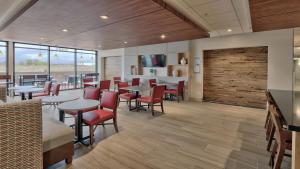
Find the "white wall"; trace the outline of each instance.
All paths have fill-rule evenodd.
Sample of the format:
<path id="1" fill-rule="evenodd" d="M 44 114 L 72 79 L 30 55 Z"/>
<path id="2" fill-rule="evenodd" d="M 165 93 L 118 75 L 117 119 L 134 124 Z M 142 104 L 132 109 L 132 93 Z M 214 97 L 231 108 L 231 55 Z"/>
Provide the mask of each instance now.
<path id="1" fill-rule="evenodd" d="M 275 89 L 292 90 L 293 86 L 292 84 L 293 80 L 293 29 L 286 29 L 284 30 L 270 31 L 266 32 L 250 33 L 230 36 L 192 40 L 190 48 L 192 58 L 193 57 L 200 57 L 201 63 L 203 63 L 203 51 L 211 49 L 237 48 L 242 47 L 268 46 L 268 85 L 267 83 L 269 89 Z M 200 71 L 202 72 L 196 74 L 192 73 L 192 76 L 190 80 L 190 97 L 196 100 L 201 100 L 203 96 L 203 64 Z"/>
<path id="2" fill-rule="evenodd" d="M 151 45 L 141 46 L 135 47 L 125 48 L 125 52 L 124 57 L 125 58 L 124 63 L 125 69 L 124 67 L 125 73 L 124 71 L 125 75 L 130 75 L 130 69 L 131 65 L 138 65 L 137 61 L 138 55 L 159 54 L 166 54 L 167 56 L 167 60 L 166 65 L 173 65 L 177 64 L 177 54 L 180 53 L 189 52 L 189 41 L 181 41 L 179 42 L 166 43 Z M 162 76 L 167 76 L 167 69 L 166 67 L 164 68 L 156 68 L 157 70 L 157 75 Z M 144 67 L 144 71 L 145 75 L 147 75 L 148 69 Z"/>

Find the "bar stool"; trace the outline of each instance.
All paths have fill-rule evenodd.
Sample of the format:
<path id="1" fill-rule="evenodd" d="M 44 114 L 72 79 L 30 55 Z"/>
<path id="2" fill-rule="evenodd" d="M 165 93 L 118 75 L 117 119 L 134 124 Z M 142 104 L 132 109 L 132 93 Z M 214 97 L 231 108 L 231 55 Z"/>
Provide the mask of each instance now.
<path id="1" fill-rule="evenodd" d="M 274 105 L 270 106 L 270 112 L 271 120 L 274 126 L 274 137 L 275 143 L 272 150 L 269 164 L 271 165 L 273 169 L 280 169 L 283 158 L 285 154 L 285 150 L 288 149 L 288 150 L 292 150 L 292 135 L 291 131 L 287 130 L 283 127 L 284 125 L 280 117 L 281 116 L 279 111 Z"/>

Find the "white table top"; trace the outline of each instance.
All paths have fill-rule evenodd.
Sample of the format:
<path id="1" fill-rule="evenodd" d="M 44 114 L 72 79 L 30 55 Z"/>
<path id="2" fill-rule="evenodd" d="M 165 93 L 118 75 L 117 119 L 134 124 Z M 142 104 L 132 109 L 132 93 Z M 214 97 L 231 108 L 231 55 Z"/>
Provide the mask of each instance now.
<path id="1" fill-rule="evenodd" d="M 24 88 L 17 90 L 14 92 L 21 93 L 29 93 L 40 92 L 44 90 L 44 88 Z"/>
<path id="2" fill-rule="evenodd" d="M 130 86 L 126 87 L 122 87 L 121 89 L 123 89 L 131 91 L 135 91 L 136 92 L 137 91 L 141 92 L 151 90 L 151 88 L 144 86 Z"/>
<path id="3" fill-rule="evenodd" d="M 96 100 L 84 99 L 80 99 L 76 100 L 63 103 L 58 106 L 58 109 L 61 110 L 68 111 L 77 112 L 81 110 L 94 108 L 99 107 L 97 106 L 101 103 L 100 102 Z"/>
<path id="4" fill-rule="evenodd" d="M 97 85 L 101 83 L 98 81 L 94 81 L 92 82 L 87 82 L 82 84 L 86 84 L 91 85 Z"/>
<path id="5" fill-rule="evenodd" d="M 9 87 L 8 90 L 18 90 L 30 88 L 37 88 L 37 86 L 15 86 L 13 87 Z"/>
<path id="6" fill-rule="evenodd" d="M 160 86 L 158 85 L 171 86 L 176 86 L 179 84 L 177 83 L 172 83 L 166 82 L 163 82 L 159 83 L 152 83 L 157 85 Z"/>
<path id="7" fill-rule="evenodd" d="M 65 102 L 72 101 L 79 99 L 79 97 L 70 95 L 60 95 L 58 96 L 47 96 L 42 98 L 42 102 L 45 103 L 61 103 Z"/>

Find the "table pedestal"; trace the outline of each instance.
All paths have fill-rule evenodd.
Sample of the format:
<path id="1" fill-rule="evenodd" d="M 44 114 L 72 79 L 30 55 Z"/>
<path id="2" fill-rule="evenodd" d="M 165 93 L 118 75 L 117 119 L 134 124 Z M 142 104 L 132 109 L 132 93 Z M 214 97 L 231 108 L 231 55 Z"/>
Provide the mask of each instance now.
<path id="1" fill-rule="evenodd" d="M 293 131 L 292 136 L 292 140 L 293 138 L 292 143 L 292 169 L 300 169 L 300 132 L 297 132 Z"/>

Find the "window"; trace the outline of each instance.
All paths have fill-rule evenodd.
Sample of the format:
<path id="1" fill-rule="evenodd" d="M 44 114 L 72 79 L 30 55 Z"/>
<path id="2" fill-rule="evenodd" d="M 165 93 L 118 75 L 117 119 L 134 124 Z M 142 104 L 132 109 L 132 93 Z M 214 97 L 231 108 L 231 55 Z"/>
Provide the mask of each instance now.
<path id="1" fill-rule="evenodd" d="M 77 50 L 77 55 L 76 53 L 77 59 L 76 58 L 77 64 L 77 76 L 78 74 L 81 77 L 85 75 L 83 74 L 94 73 L 96 72 L 96 52 L 94 51 L 81 50 Z M 80 84 L 78 82 L 78 88 Z"/>
<path id="2" fill-rule="evenodd" d="M 55 83 L 60 83 L 62 89 L 72 89 L 80 86 L 81 82 L 81 75 L 88 73 L 97 73 L 97 52 L 95 51 L 60 47 L 52 46 L 30 44 L 18 43 L 14 43 L 14 54 L 15 52 L 14 61 L 14 70 L 15 80 L 18 85 L 21 75 L 33 75 L 44 74 L 49 75 L 51 80 Z M 1 62 L 1 56 L 0 59 Z"/>
<path id="3" fill-rule="evenodd" d="M 14 70 L 15 82 L 20 85 L 20 77 L 23 75 L 31 75 L 46 74 L 46 76 L 49 72 L 48 63 L 48 46 L 38 45 L 28 44 L 14 43 Z"/>
<path id="4" fill-rule="evenodd" d="M 0 42 L 0 74 L 4 75 L 7 74 L 7 42 L 1 41 Z"/>
<path id="5" fill-rule="evenodd" d="M 61 83 L 61 88 L 64 89 L 70 89 L 75 88 L 75 84 L 79 82 L 75 82 L 79 80 L 76 76 L 75 69 L 75 49 L 62 48 L 56 47 L 50 47 L 50 69 L 51 73 L 50 74 L 53 79 L 52 79 L 54 82 Z"/>

